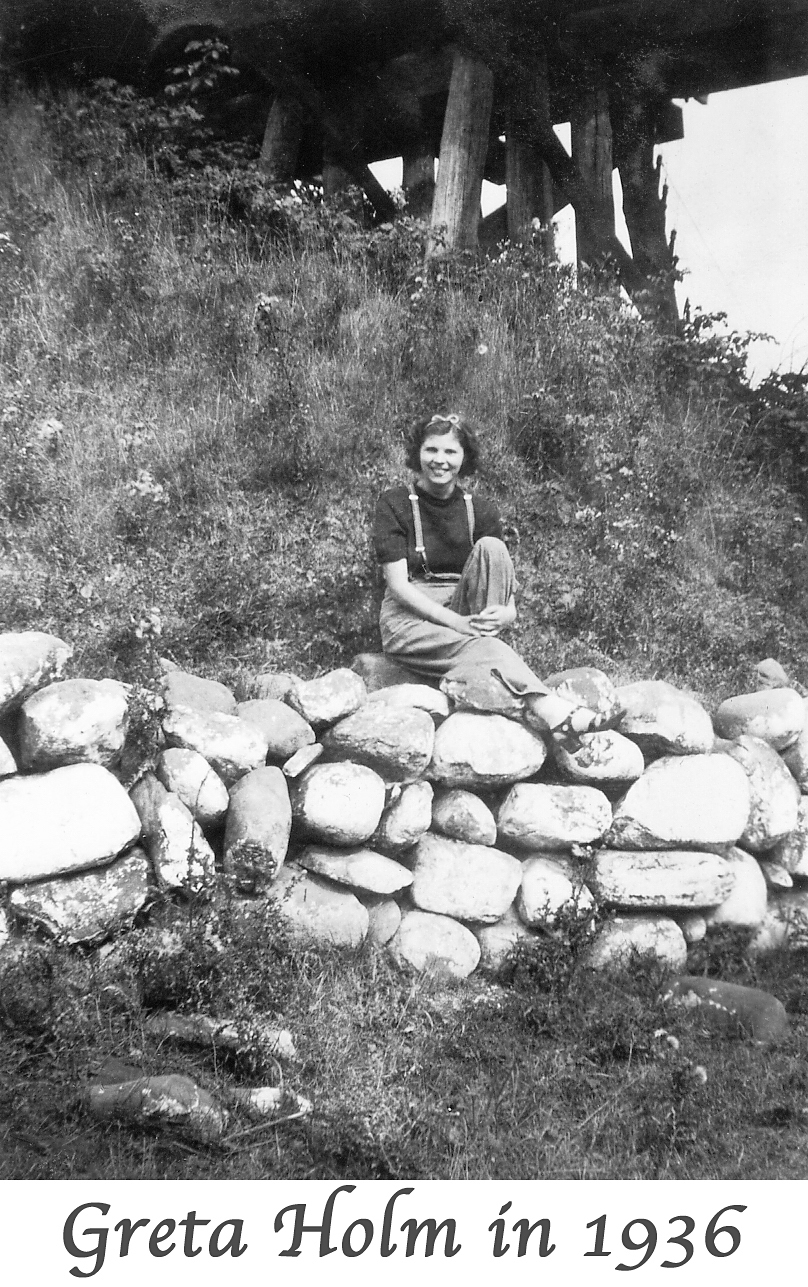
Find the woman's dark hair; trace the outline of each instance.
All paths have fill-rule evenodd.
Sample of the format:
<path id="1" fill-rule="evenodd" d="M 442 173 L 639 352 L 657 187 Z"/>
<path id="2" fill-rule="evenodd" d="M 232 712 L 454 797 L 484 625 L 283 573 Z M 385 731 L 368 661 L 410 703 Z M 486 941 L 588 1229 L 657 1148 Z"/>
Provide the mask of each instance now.
<path id="1" fill-rule="evenodd" d="M 480 450 L 476 431 L 464 417 L 453 413 L 448 415 L 435 415 L 430 418 L 418 420 L 412 427 L 407 436 L 405 462 L 406 466 L 417 474 L 420 470 L 420 450 L 426 438 L 434 434 L 454 433 L 463 450 L 464 456 L 459 477 L 465 477 L 476 472 L 479 464 Z"/>

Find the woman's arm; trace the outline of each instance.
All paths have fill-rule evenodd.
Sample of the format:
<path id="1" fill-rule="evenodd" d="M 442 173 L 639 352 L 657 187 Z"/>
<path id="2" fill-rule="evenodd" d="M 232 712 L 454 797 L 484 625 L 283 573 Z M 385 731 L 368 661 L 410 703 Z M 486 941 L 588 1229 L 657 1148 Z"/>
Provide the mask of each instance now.
<path id="1" fill-rule="evenodd" d="M 399 603 L 408 608 L 424 619 L 455 630 L 462 634 L 475 635 L 485 632 L 473 627 L 472 618 L 466 617 L 434 601 L 409 580 L 407 560 L 403 559 L 398 561 L 383 564 L 382 568 L 386 585 L 393 598 Z"/>
<path id="2" fill-rule="evenodd" d="M 394 599 L 428 621 L 451 628 L 463 634 L 478 636 L 497 636 L 516 619 L 516 608 L 513 596 L 507 605 L 493 605 L 472 616 L 466 617 L 434 601 L 409 580 L 407 561 L 402 560 L 382 565 L 386 585 Z"/>

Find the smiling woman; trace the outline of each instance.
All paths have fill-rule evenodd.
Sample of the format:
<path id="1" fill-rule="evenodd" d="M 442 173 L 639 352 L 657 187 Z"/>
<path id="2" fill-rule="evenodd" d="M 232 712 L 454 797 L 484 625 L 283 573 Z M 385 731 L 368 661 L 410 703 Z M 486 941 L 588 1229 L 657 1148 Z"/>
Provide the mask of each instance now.
<path id="1" fill-rule="evenodd" d="M 516 577 L 495 504 L 461 485 L 477 468 L 479 452 L 476 434 L 470 424 L 456 413 L 418 420 L 409 435 L 406 462 L 415 475 L 412 487 L 398 486 L 383 493 L 377 504 L 374 527 L 375 552 L 384 574 L 386 590 L 379 618 L 384 652 L 425 676 L 442 677 L 477 665 L 489 671 L 494 667 L 518 688 L 535 688 L 538 678 L 500 636 L 516 619 Z"/>

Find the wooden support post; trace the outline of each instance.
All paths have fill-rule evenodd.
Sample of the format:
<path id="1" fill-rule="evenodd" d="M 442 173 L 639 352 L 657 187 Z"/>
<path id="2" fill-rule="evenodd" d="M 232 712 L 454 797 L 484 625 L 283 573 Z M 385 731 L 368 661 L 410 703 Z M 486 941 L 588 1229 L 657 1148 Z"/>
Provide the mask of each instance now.
<path id="1" fill-rule="evenodd" d="M 660 178 L 654 155 L 655 113 L 651 104 L 634 99 L 622 103 L 615 115 L 615 159 L 619 169 L 623 193 L 623 207 L 635 262 L 649 280 L 649 300 L 666 326 L 675 328 L 679 320 L 675 289 L 675 260 L 666 233 L 666 191 L 660 192 Z"/>
<path id="2" fill-rule="evenodd" d="M 324 152 L 322 172 L 323 199 L 330 200 L 345 192 L 354 182 L 351 175 L 339 162 L 327 148 Z"/>
<path id="3" fill-rule="evenodd" d="M 479 58 L 459 50 L 455 53 L 441 141 L 438 173 L 427 252 L 427 259 L 448 251 L 476 248 L 480 212 L 480 199 L 493 95 L 493 73 Z"/>
<path id="4" fill-rule="evenodd" d="M 273 101 L 268 117 L 259 159 L 259 168 L 271 183 L 291 183 L 295 177 L 303 125 L 303 112 L 299 103 L 293 98 L 279 94 Z"/>
<path id="5" fill-rule="evenodd" d="M 554 252 L 552 221 L 554 210 L 552 179 L 533 138 L 531 123 L 537 113 L 550 125 L 549 87 L 546 55 L 541 55 L 527 73 L 519 77 L 511 100 L 506 138 L 507 231 L 510 240 L 518 244 L 530 244 L 534 235 L 534 220 L 538 220 L 541 227 L 541 239 L 545 255 L 550 259 Z"/>
<path id="6" fill-rule="evenodd" d="M 403 150 L 403 163 L 402 186 L 407 204 L 407 212 L 417 218 L 428 218 L 432 208 L 435 189 L 434 166 L 434 157 L 431 145 L 425 144 L 418 147 Z"/>
<path id="7" fill-rule="evenodd" d="M 339 164 L 364 191 L 379 218 L 384 221 L 393 221 L 397 214 L 395 203 L 364 162 L 361 146 L 351 137 L 349 125 L 343 119 L 341 113 L 331 105 L 326 106 L 321 93 L 308 78 L 301 74 L 289 74 L 285 77 L 284 90 L 299 100 L 313 120 L 319 124 L 323 134 L 325 155 Z"/>
<path id="8" fill-rule="evenodd" d="M 609 217 L 612 235 L 614 230 L 612 131 L 609 115 L 608 94 L 604 89 L 586 95 L 571 118 L 572 153 L 573 161 L 579 173 L 597 199 L 603 215 Z M 593 239 L 585 222 L 576 221 L 577 256 L 579 265 L 584 263 L 595 266 L 604 249 L 597 238 Z"/>
<path id="9" fill-rule="evenodd" d="M 550 171 L 554 183 L 573 206 L 577 221 L 584 225 L 594 244 L 599 246 L 601 253 L 610 256 L 617 268 L 622 283 L 643 315 L 652 311 L 645 302 L 648 286 L 648 280 L 614 234 L 613 207 L 606 207 L 580 175 L 572 159 L 551 127 L 537 118 L 534 123 L 536 142 Z"/>

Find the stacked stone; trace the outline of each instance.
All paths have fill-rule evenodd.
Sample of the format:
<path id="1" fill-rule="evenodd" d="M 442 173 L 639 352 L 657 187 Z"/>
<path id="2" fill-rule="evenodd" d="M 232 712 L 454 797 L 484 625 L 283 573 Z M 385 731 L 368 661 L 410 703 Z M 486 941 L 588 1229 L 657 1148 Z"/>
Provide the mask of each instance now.
<path id="1" fill-rule="evenodd" d="M 660 680 L 615 687 L 604 673 L 589 667 L 549 676 L 550 696 L 518 698 L 465 679 L 438 690 L 381 658 L 369 656 L 310 681 L 287 675 L 260 675 L 253 699 L 240 703 L 226 686 L 170 668 L 163 679 L 162 744 L 156 761 L 128 793 L 120 782 L 129 693 L 121 683 L 61 678 L 71 650 L 57 638 L 33 633 L 0 636 L 0 870 L 12 919 L 35 923 L 70 942 L 97 943 L 130 921 L 155 897 L 208 897 L 225 881 L 247 914 L 271 901 L 292 935 L 304 944 L 383 945 L 399 963 L 465 977 L 480 965 L 496 971 L 513 944 L 542 932 L 566 909 L 597 910 L 598 931 L 588 957 L 593 969 L 623 963 L 635 952 L 648 953 L 681 971 L 688 945 L 722 923 L 754 930 L 757 949 L 804 940 L 808 920 L 808 726 L 805 699 L 792 688 L 771 688 L 728 700 L 711 717 L 696 699 Z M 581 710 L 591 731 L 571 735 Z"/>

